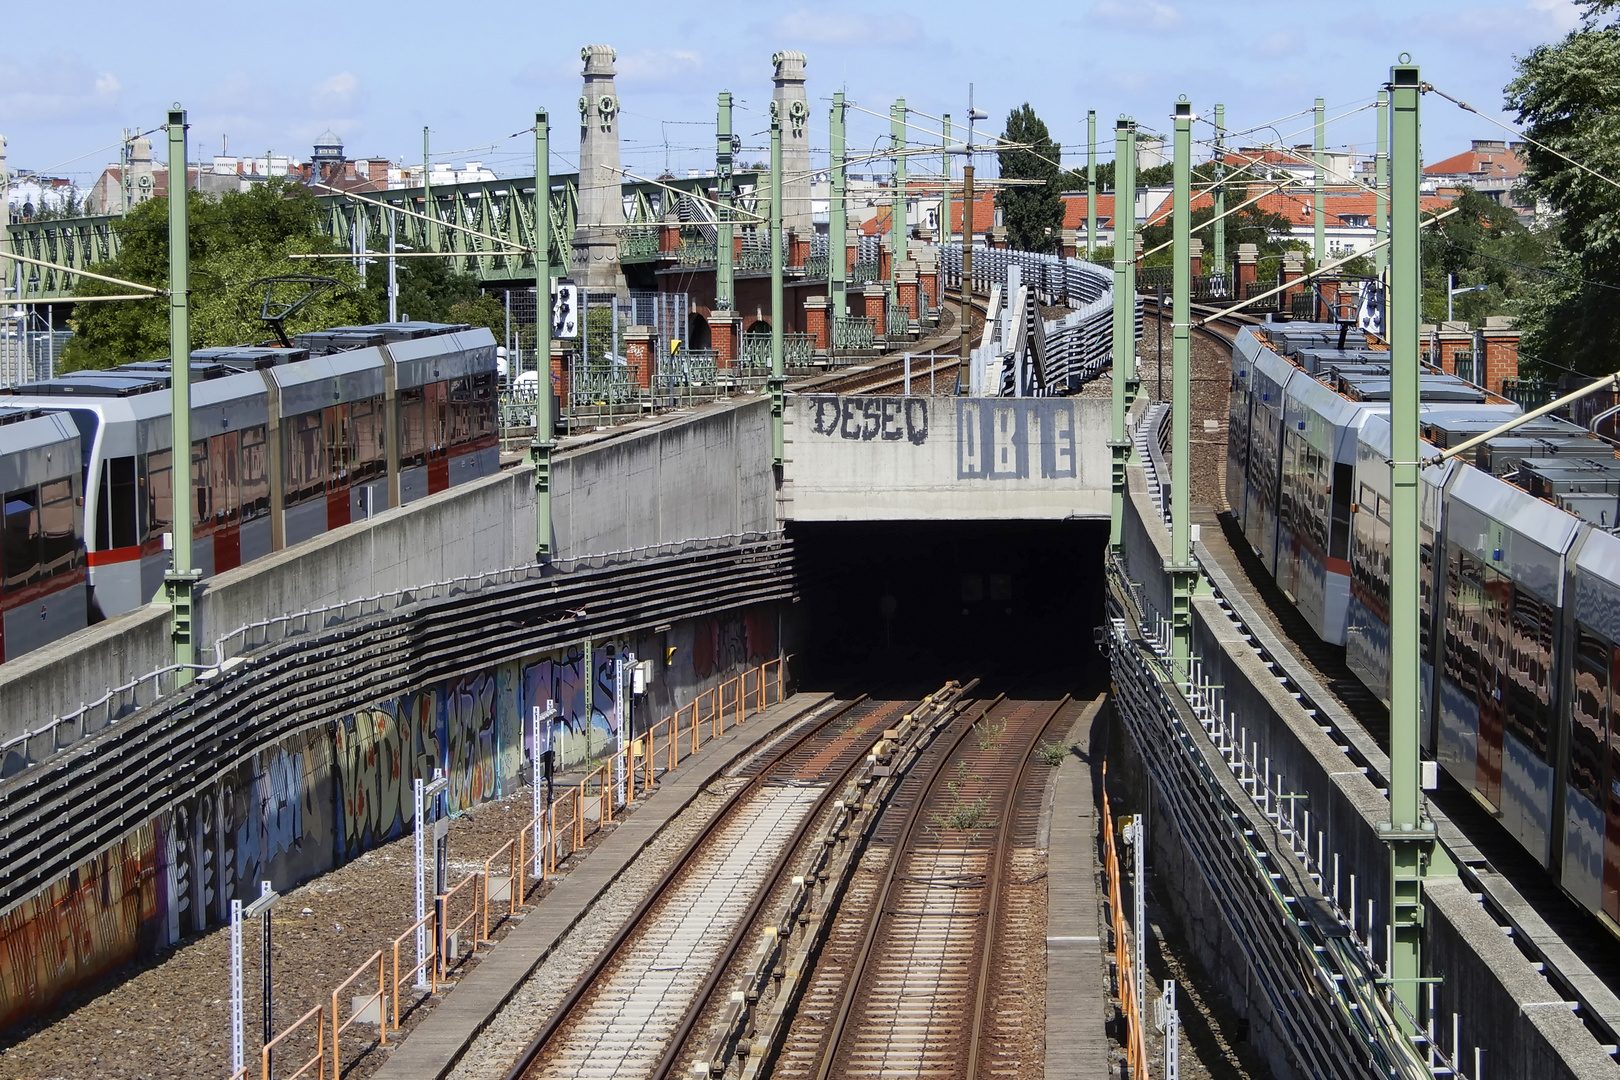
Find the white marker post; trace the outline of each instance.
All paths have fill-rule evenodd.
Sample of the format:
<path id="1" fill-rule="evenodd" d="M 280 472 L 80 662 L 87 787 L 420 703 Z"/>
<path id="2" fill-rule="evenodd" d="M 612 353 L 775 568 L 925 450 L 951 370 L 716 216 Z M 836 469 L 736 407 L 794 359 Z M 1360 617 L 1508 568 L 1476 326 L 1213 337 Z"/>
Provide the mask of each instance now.
<path id="1" fill-rule="evenodd" d="M 621 807 L 627 804 L 627 767 L 625 730 L 628 714 L 628 704 L 625 693 L 625 657 L 621 655 L 615 659 L 614 675 L 615 679 L 615 760 L 617 764 L 616 791 L 616 804 Z"/>
<path id="2" fill-rule="evenodd" d="M 262 881 L 260 896 L 245 908 L 240 900 L 232 899 L 230 920 L 231 1040 L 233 1073 L 244 1068 L 244 1003 L 242 941 L 242 925 L 245 918 L 263 917 L 262 940 L 263 1009 L 264 1019 L 263 1040 L 266 1045 L 271 1040 L 270 951 L 269 911 L 280 896 L 272 889 L 270 881 Z"/>
<path id="3" fill-rule="evenodd" d="M 427 799 L 447 787 L 448 783 L 439 769 L 435 769 L 435 778 L 429 783 L 418 777 L 414 782 L 415 813 L 414 828 L 415 904 L 417 966 L 415 987 L 419 989 L 428 989 L 429 985 L 425 970 L 427 955 L 426 927 L 422 924 L 426 913 L 425 873 L 425 808 Z"/>
<path id="4" fill-rule="evenodd" d="M 541 749 L 542 735 L 545 735 L 546 752 L 551 752 L 550 722 L 557 714 L 554 700 L 548 699 L 544 708 L 537 705 L 532 707 L 531 740 L 531 780 L 533 819 L 533 875 L 538 878 L 544 878 L 544 854 L 550 838 L 545 819 L 550 808 L 542 786 L 544 755 Z"/>

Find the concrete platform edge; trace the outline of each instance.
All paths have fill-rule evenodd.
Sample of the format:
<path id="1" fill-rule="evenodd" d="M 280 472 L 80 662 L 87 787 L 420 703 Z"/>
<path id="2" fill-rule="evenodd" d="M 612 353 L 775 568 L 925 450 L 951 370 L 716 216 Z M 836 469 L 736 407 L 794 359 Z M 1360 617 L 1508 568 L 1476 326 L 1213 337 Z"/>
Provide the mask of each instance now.
<path id="1" fill-rule="evenodd" d="M 1044 1075 L 1048 1080 L 1087 1080 L 1108 1075 L 1110 1045 L 1106 1029 L 1107 1003 L 1101 991 L 1104 968 L 1097 883 L 1097 814 L 1091 732 L 1108 699 L 1102 695 L 1087 705 L 1066 737 L 1072 755 L 1049 777 L 1048 872 L 1046 1003 Z"/>

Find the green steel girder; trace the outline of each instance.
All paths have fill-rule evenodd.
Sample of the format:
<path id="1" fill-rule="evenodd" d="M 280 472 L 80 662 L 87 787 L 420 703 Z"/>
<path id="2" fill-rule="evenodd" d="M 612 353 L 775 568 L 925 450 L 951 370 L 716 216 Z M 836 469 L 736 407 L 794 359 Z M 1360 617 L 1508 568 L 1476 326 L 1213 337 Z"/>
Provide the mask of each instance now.
<path id="1" fill-rule="evenodd" d="M 431 186 L 438 221 L 464 227 L 434 229 L 437 250 L 455 255 L 448 261 L 453 272 L 474 275 L 483 283 L 534 282 L 534 263 L 527 250 L 533 247 L 533 180 L 532 176 Z M 116 226 L 120 215 L 102 215 L 79 218 L 15 223 L 6 226 L 7 250 L 63 268 L 27 266 L 20 299 L 24 303 L 71 296 L 78 281 L 76 272 L 116 257 L 120 247 Z M 321 228 L 348 249 L 353 230 L 358 229 L 367 249 L 378 252 L 386 248 L 387 224 L 381 204 L 423 213 L 421 186 L 363 193 L 370 204 L 332 193 L 319 194 Z M 550 249 L 553 274 L 566 277 L 572 260 L 572 243 L 578 211 L 577 176 L 570 174 L 553 174 L 550 204 Z M 652 213 L 655 197 L 662 202 L 671 192 L 703 195 L 714 180 L 711 176 L 623 184 L 631 210 L 629 225 L 646 225 L 661 219 Z M 397 242 L 417 251 L 428 251 L 428 221 L 402 213 L 395 220 Z M 740 185 L 758 185 L 757 173 L 736 174 Z M 472 229 L 487 236 L 472 235 L 462 229 Z M 520 246 L 516 250 L 497 240 Z"/>

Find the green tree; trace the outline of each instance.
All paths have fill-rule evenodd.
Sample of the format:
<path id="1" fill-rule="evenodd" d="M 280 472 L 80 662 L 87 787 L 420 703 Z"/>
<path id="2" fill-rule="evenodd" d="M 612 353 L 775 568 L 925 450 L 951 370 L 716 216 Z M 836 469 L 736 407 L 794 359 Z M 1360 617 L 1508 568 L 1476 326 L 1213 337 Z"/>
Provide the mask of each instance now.
<path id="1" fill-rule="evenodd" d="M 501 300 L 492 294 L 481 293 L 472 299 L 457 301 L 449 307 L 449 322 L 467 324 L 471 326 L 488 328 L 499 343 L 505 344 L 507 331 L 506 310 Z"/>
<path id="2" fill-rule="evenodd" d="M 1620 176 L 1620 29 L 1601 22 L 1618 8 L 1612 0 L 1587 0 L 1584 23 L 1559 42 L 1539 47 L 1518 61 L 1518 75 L 1505 89 L 1506 102 L 1533 141 L 1521 151 L 1526 166 L 1521 181 L 1524 194 L 1550 208 L 1544 274 L 1529 288 L 1520 308 L 1523 367 L 1533 371 L 1536 357 L 1550 364 L 1596 375 L 1613 370 L 1620 351 L 1620 190 L 1607 177 Z"/>
<path id="3" fill-rule="evenodd" d="M 425 257 L 400 260 L 396 275 L 399 292 L 397 309 L 401 319 L 432 322 L 466 322 L 471 320 L 452 318 L 452 310 L 456 305 L 475 302 L 481 294 L 477 279 L 473 276 L 452 272 L 447 259 Z M 385 275 L 378 275 L 377 289 L 386 311 Z"/>
<path id="4" fill-rule="evenodd" d="M 1057 245 L 1063 220 L 1061 145 L 1053 141 L 1046 126 L 1028 103 L 1009 112 L 1002 140 L 1029 149 L 1005 149 L 998 152 L 1001 178 L 1041 181 L 1038 185 L 1011 187 L 998 192 L 996 198 L 1007 232 L 1009 246 L 1015 249 L 1034 251 L 1053 251 Z"/>
<path id="5" fill-rule="evenodd" d="M 267 289 L 261 279 L 282 275 L 323 275 L 337 279 L 339 288 L 327 290 L 286 322 L 288 334 L 325 326 L 368 321 L 375 317 L 375 299 L 358 287 L 358 274 L 347 260 L 303 260 L 290 256 L 334 252 L 336 244 L 318 232 L 318 206 L 310 190 L 283 180 L 274 180 L 215 199 L 189 191 L 191 280 L 192 342 L 194 348 L 255 342 L 271 337 L 258 314 Z M 62 369 L 106 368 L 137 360 L 167 358 L 169 351 L 167 301 L 156 298 L 138 301 L 89 302 L 76 304 L 69 324 L 75 333 L 62 355 Z M 168 284 L 168 198 L 144 201 L 114 225 L 121 243 L 118 257 L 91 268 L 99 273 L 164 289 Z M 84 297 L 126 294 L 129 288 L 84 277 L 74 293 Z"/>
<path id="6" fill-rule="evenodd" d="M 1514 314 L 1537 287 L 1531 270 L 1547 259 L 1546 237 L 1525 227 L 1512 210 L 1466 186 L 1454 205 L 1458 212 L 1423 231 L 1422 261 L 1424 281 L 1423 312 L 1424 321 L 1437 322 L 1445 318 L 1449 274 L 1454 278 L 1456 287 L 1487 285 L 1484 291 L 1461 294 L 1454 299 L 1454 315 L 1477 325 L 1490 315 Z"/>

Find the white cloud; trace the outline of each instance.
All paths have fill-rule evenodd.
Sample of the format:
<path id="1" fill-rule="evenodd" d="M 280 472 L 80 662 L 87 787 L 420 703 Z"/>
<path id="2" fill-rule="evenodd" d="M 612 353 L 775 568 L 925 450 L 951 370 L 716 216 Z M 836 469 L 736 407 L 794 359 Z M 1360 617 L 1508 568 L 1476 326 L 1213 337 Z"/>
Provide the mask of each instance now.
<path id="1" fill-rule="evenodd" d="M 1564 33 L 1574 28 L 1580 20 L 1580 13 L 1571 0 L 1530 0 L 1528 8 L 1546 21 L 1547 28 L 1553 32 Z"/>
<path id="2" fill-rule="evenodd" d="M 350 72 L 345 71 L 333 75 L 319 83 L 311 97 L 310 105 L 317 111 L 337 112 L 346 110 L 353 106 L 360 94 L 361 84 L 359 78 Z"/>
<path id="3" fill-rule="evenodd" d="M 789 44 L 861 46 L 885 48 L 914 43 L 922 38 L 923 22 L 912 16 L 900 14 L 873 16 L 841 12 L 832 14 L 800 10 L 783 15 L 771 30 Z"/>
<path id="4" fill-rule="evenodd" d="M 117 76 L 109 72 L 97 72 L 76 57 L 56 56 L 33 64 L 23 64 L 12 58 L 0 56 L 0 122 L 11 124 L 23 122 L 32 124 L 44 121 L 73 122 L 108 117 L 120 102 L 123 86 Z"/>
<path id="5" fill-rule="evenodd" d="M 1179 27 L 1182 23 L 1182 13 L 1173 5 L 1162 0 L 1140 0 L 1134 3 L 1127 3 L 1120 0 L 1100 0 L 1091 7 L 1091 13 L 1098 21 L 1123 29 L 1138 30 L 1166 30 Z"/>
<path id="6" fill-rule="evenodd" d="M 694 76 L 704 69 L 704 60 L 701 54 L 693 50 L 662 49 L 642 51 L 622 56 L 616 61 L 615 68 L 618 77 L 631 84 L 640 85 L 654 85 L 676 83 Z"/>

